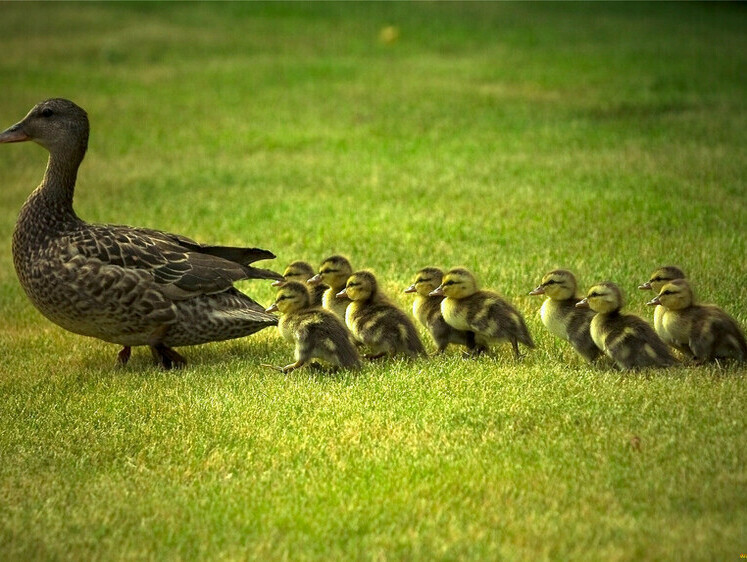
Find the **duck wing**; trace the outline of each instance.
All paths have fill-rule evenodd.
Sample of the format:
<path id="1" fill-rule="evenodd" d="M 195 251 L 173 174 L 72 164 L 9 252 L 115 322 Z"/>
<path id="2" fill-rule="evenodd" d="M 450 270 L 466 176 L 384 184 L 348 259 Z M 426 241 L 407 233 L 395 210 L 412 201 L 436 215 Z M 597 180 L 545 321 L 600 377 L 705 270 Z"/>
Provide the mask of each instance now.
<path id="1" fill-rule="evenodd" d="M 165 296 L 172 299 L 179 300 L 202 294 L 219 293 L 231 287 L 236 281 L 255 278 L 268 279 L 283 279 L 279 273 L 247 265 L 253 261 L 275 257 L 272 253 L 262 249 L 213 246 L 203 246 L 188 238 L 156 230 L 114 225 L 87 225 L 71 236 L 70 242 L 85 257 L 97 260 L 104 264 L 114 265 L 129 269 L 146 270 L 152 275 L 155 282 L 160 285 Z"/>

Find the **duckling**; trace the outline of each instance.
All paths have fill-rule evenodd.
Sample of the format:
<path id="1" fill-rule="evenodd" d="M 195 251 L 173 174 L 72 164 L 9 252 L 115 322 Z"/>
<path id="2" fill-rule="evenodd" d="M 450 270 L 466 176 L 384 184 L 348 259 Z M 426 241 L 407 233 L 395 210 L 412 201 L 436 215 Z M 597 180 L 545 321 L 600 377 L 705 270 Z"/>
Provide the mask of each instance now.
<path id="1" fill-rule="evenodd" d="M 272 287 L 281 287 L 285 282 L 292 281 L 297 281 L 308 285 L 308 280 L 314 276 L 314 269 L 310 264 L 304 261 L 294 261 L 287 266 L 283 274 L 283 280 L 277 280 L 272 283 Z M 312 306 L 322 306 L 323 294 L 329 287 L 322 283 L 312 285 L 309 289 Z"/>
<path id="2" fill-rule="evenodd" d="M 660 292 L 662 287 L 669 282 L 676 279 L 685 279 L 686 277 L 683 271 L 679 268 L 675 266 L 663 266 L 656 269 L 651 275 L 649 280 L 638 287 L 639 290 L 652 290 L 656 295 Z M 657 306 L 654 310 L 654 317 L 653 322 L 656 333 L 662 338 L 664 331 L 662 320 L 664 312 L 663 308 Z"/>
<path id="3" fill-rule="evenodd" d="M 418 320 L 430 333 L 437 346 L 437 353 L 440 354 L 444 352 L 449 343 L 453 343 L 466 346 L 471 351 L 475 346 L 475 336 L 473 332 L 458 330 L 448 325 L 441 314 L 441 303 L 444 296 L 429 296 L 441 283 L 443 276 L 442 270 L 434 267 L 426 267 L 417 272 L 414 283 L 403 292 L 408 293 L 416 293 L 413 308 L 413 314 Z"/>
<path id="4" fill-rule="evenodd" d="M 540 310 L 541 320 L 548 330 L 556 336 L 569 341 L 576 351 L 589 362 L 595 361 L 601 352 L 591 337 L 590 325 L 595 313 L 587 308 L 576 308 L 576 304 L 582 299 L 576 295 L 577 285 L 574 274 L 568 270 L 558 269 L 545 274 L 540 285 L 529 293 L 529 295 L 548 295 Z"/>
<path id="5" fill-rule="evenodd" d="M 636 315 L 620 313 L 623 303 L 623 296 L 618 286 L 610 282 L 604 282 L 593 286 L 585 298 L 575 305 L 580 308 L 588 307 L 596 313 L 591 322 L 591 336 L 597 347 L 610 357 L 621 370 L 637 369 L 647 367 L 667 367 L 677 363 L 665 343 L 660 339 L 650 325 Z"/>
<path id="6" fill-rule="evenodd" d="M 447 272 L 440 286 L 429 294 L 433 296 L 446 296 L 441 303 L 441 310 L 444 320 L 455 329 L 474 332 L 476 344 L 475 353 L 484 353 L 490 343 L 505 340 L 510 341 L 517 359 L 521 357 L 518 346 L 519 342 L 530 348 L 535 347 L 522 315 L 511 304 L 496 293 L 485 290 L 478 290 L 477 283 L 472 273 L 464 268 L 454 268 Z"/>
<path id="7" fill-rule="evenodd" d="M 318 273 L 307 281 L 311 286 L 321 283 L 327 284 L 328 288 L 323 295 L 322 303 L 324 308 L 333 312 L 344 321 L 347 308 L 350 303 L 349 299 L 336 296 L 345 288 L 348 279 L 352 273 L 352 268 L 350 262 L 344 257 L 339 255 L 335 255 L 325 259 L 321 264 Z"/>
<path id="8" fill-rule="evenodd" d="M 395 306 L 379 289 L 375 276 L 371 272 L 359 271 L 350 276 L 344 289 L 337 294 L 341 297 L 347 297 L 351 301 L 346 312 L 346 324 L 356 338 L 371 349 L 372 354 L 367 357 L 372 359 L 401 352 L 411 357 L 427 354 L 413 324 L 405 313 Z"/>
<path id="9" fill-rule="evenodd" d="M 686 279 L 676 279 L 663 285 L 658 295 L 646 304 L 663 310 L 661 322 L 663 331 L 659 334 L 665 342 L 693 358 L 697 364 L 721 359 L 735 359 L 741 362 L 747 361 L 747 342 L 736 321 L 716 305 L 700 305 L 695 303 L 693 292 Z"/>
<path id="10" fill-rule="evenodd" d="M 360 369 L 360 359 L 349 332 L 336 315 L 319 307 L 313 306 L 311 302 L 311 295 L 305 284 L 295 281 L 287 281 L 279 288 L 275 301 L 265 312 L 280 311 L 283 315 L 278 322 L 278 330 L 286 340 L 295 342 L 295 362 L 279 369 L 286 373 L 302 367 L 313 358 L 319 358 L 336 366 L 349 369 Z"/>

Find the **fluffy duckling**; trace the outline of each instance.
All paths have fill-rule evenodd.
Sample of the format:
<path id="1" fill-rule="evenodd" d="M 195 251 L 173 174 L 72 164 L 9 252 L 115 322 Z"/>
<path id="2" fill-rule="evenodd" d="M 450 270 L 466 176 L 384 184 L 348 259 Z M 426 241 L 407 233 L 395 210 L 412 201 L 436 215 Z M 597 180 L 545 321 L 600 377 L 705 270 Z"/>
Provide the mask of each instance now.
<path id="1" fill-rule="evenodd" d="M 418 320 L 430 333 L 437 346 L 437 353 L 440 354 L 444 352 L 449 343 L 453 343 L 466 346 L 470 350 L 475 347 L 475 336 L 473 332 L 458 330 L 447 324 L 441 313 L 441 303 L 444 296 L 429 296 L 441 283 L 443 276 L 442 270 L 434 267 L 426 267 L 417 272 L 414 283 L 403 292 L 408 293 L 416 293 L 413 308 L 413 314 Z"/>
<path id="2" fill-rule="evenodd" d="M 308 263 L 304 261 L 294 261 L 288 265 L 284 271 L 283 276 L 284 280 L 277 280 L 272 283 L 272 287 L 281 287 L 285 282 L 294 281 L 301 282 L 308 285 L 308 281 L 315 276 L 313 267 Z M 322 306 L 323 295 L 329 287 L 322 283 L 318 283 L 309 287 L 312 306 Z"/>
<path id="3" fill-rule="evenodd" d="M 324 308 L 333 312 L 344 322 L 347 308 L 350 303 L 349 299 L 336 296 L 345 288 L 348 279 L 352 273 L 352 268 L 350 263 L 345 257 L 337 255 L 326 258 L 321 264 L 318 273 L 307 281 L 311 286 L 322 283 L 328 286 L 323 295 L 322 303 Z"/>
<path id="4" fill-rule="evenodd" d="M 663 266 L 656 269 L 651 275 L 649 280 L 638 287 L 639 290 L 652 290 L 654 294 L 658 294 L 664 285 L 671 281 L 678 279 L 685 279 L 686 277 L 683 271 L 679 268 L 675 266 Z M 662 321 L 664 310 L 661 306 L 654 309 L 654 317 L 653 322 L 656 333 L 662 338 L 664 330 Z"/>
<path id="5" fill-rule="evenodd" d="M 285 373 L 300 368 L 313 358 L 318 358 L 328 362 L 337 367 L 356 369 L 360 367 L 359 355 L 350 337 L 349 331 L 333 313 L 312 305 L 310 292 L 302 282 L 290 281 L 283 284 L 278 290 L 274 304 L 267 308 L 266 312 L 280 311 L 283 316 L 279 319 L 278 328 L 282 336 L 287 340 L 295 343 L 295 362 L 279 369 Z"/>
<path id="6" fill-rule="evenodd" d="M 377 281 L 373 273 L 361 271 L 351 275 L 339 296 L 346 297 L 351 301 L 346 312 L 346 324 L 356 338 L 371 349 L 372 353 L 368 358 L 376 358 L 401 352 L 411 357 L 426 354 L 415 327 L 406 314 L 398 308 L 379 290 Z"/>
<path id="7" fill-rule="evenodd" d="M 623 305 L 623 296 L 618 286 L 610 282 L 603 282 L 592 287 L 585 298 L 575 305 L 580 308 L 588 307 L 596 313 L 591 322 L 591 336 L 596 345 L 622 370 L 650 367 L 667 367 L 676 363 L 666 344 L 660 339 L 648 323 L 637 316 L 620 312 Z"/>
<path id="8" fill-rule="evenodd" d="M 517 359 L 521 357 L 518 346 L 519 342 L 530 348 L 535 347 L 522 315 L 510 303 L 494 292 L 478 289 L 474 276 L 466 268 L 454 268 L 447 272 L 440 286 L 429 295 L 434 296 L 446 296 L 441 303 L 441 310 L 444 320 L 455 329 L 475 332 L 477 354 L 486 351 L 490 343 L 505 340 L 510 341 Z"/>
<path id="9" fill-rule="evenodd" d="M 589 362 L 593 362 L 600 354 L 600 350 L 591 338 L 590 325 L 595 313 L 587 308 L 577 308 L 576 304 L 582 299 L 576 295 L 577 285 L 575 276 L 568 270 L 559 269 L 548 272 L 542 279 L 541 284 L 529 293 L 529 295 L 547 295 L 540 310 L 541 320 L 548 330 L 556 336 L 569 341 L 576 351 Z"/>
<path id="10" fill-rule="evenodd" d="M 747 342 L 736 321 L 716 305 L 700 305 L 695 303 L 693 292 L 686 279 L 676 279 L 664 285 L 657 296 L 647 304 L 663 310 L 661 320 L 662 330 L 659 334 L 665 342 L 693 358 L 698 364 L 721 359 L 735 359 L 739 361 L 747 361 Z"/>

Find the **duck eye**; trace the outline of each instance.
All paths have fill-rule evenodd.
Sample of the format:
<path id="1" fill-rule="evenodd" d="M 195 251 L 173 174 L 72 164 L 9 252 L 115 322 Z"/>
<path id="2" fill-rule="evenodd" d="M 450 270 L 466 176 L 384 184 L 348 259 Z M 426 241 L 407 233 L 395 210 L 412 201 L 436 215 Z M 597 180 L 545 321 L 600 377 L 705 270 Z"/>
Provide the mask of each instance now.
<path id="1" fill-rule="evenodd" d="M 51 117 L 54 113 L 52 109 L 50 108 L 45 108 L 41 111 L 41 115 L 46 118 L 47 118 Z"/>
<path id="2" fill-rule="evenodd" d="M 545 283 L 545 287 L 546 286 L 552 285 L 557 283 L 557 281 L 553 280 L 549 280 Z"/>

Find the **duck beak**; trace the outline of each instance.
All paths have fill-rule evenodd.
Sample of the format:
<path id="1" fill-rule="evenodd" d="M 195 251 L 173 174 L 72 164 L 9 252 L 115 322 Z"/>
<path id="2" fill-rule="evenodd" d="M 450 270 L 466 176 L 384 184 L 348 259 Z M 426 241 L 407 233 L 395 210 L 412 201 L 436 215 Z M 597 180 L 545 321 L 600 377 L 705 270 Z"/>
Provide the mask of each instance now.
<path id="1" fill-rule="evenodd" d="M 265 309 L 265 312 L 269 313 L 276 312 L 279 310 L 277 304 L 278 303 L 273 303 L 271 306 Z"/>
<path id="2" fill-rule="evenodd" d="M 660 296 L 657 296 L 645 304 L 648 306 L 656 306 L 661 304 L 659 297 Z"/>
<path id="3" fill-rule="evenodd" d="M 272 287 L 276 287 L 278 288 L 283 286 L 287 283 L 286 282 L 283 278 L 283 280 L 275 280 L 271 285 Z"/>
<path id="4" fill-rule="evenodd" d="M 651 284 L 649 281 L 638 286 L 638 289 L 641 290 L 650 290 L 652 289 Z"/>
<path id="5" fill-rule="evenodd" d="M 589 308 L 588 298 L 584 298 L 575 305 L 576 308 Z"/>
<path id="6" fill-rule="evenodd" d="M 336 294 L 336 298 L 349 298 L 347 294 L 347 289 L 345 288 Z"/>
<path id="7" fill-rule="evenodd" d="M 315 285 L 321 282 L 321 274 L 316 274 L 316 275 L 307 280 L 307 283 L 311 285 Z"/>
<path id="8" fill-rule="evenodd" d="M 433 291 L 429 293 L 429 296 L 445 296 L 445 294 L 443 290 L 443 286 L 439 286 L 438 288 Z"/>
<path id="9" fill-rule="evenodd" d="M 31 140 L 31 138 L 23 129 L 23 122 L 20 122 L 3 131 L 0 135 L 0 143 L 10 143 L 21 142 Z"/>
<path id="10" fill-rule="evenodd" d="M 405 289 L 404 292 L 405 293 L 414 293 L 416 292 L 416 288 L 415 284 L 412 284 L 412 285 Z"/>
<path id="11" fill-rule="evenodd" d="M 532 296 L 541 295 L 545 294 L 545 288 L 541 285 L 528 293 L 528 295 Z"/>

